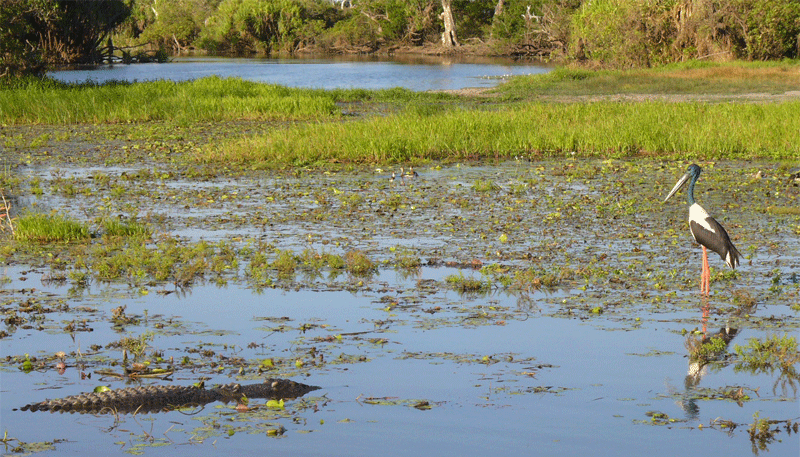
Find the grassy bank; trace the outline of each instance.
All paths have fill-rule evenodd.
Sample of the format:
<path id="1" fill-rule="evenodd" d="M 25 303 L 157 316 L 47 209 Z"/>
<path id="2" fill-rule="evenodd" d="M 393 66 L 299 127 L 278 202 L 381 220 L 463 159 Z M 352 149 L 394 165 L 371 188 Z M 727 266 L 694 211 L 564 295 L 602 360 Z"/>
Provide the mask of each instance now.
<path id="1" fill-rule="evenodd" d="M 0 90 L 0 124 L 24 124 L 131 123 L 135 126 L 182 125 L 192 127 L 191 142 L 202 146 L 189 148 L 192 159 L 205 163 L 225 162 L 253 168 L 285 168 L 295 166 L 323 166 L 330 163 L 373 164 L 420 161 L 553 156 L 569 153 L 597 157 L 652 155 L 665 158 L 753 158 L 794 159 L 800 154 L 800 108 L 797 97 L 760 97 L 757 103 L 735 102 L 727 98 L 737 94 L 779 94 L 800 89 L 800 65 L 793 61 L 774 63 L 689 63 L 636 71 L 592 71 L 561 68 L 546 74 L 516 78 L 492 91 L 498 96 L 465 97 L 394 89 L 380 91 L 295 89 L 228 78 L 209 77 L 189 82 L 157 82 L 66 85 L 52 81 L 23 81 Z M 265 121 L 300 121 L 245 136 L 237 121 L 260 122 Z M 641 94 L 623 101 L 609 101 L 607 95 Z M 154 139 L 164 140 L 163 129 L 145 129 Z M 22 140 L 5 139 L 7 146 L 23 144 Z M 713 103 L 696 100 L 716 93 Z M 33 140 L 29 147 L 40 147 Z"/>
<path id="2" fill-rule="evenodd" d="M 753 93 L 777 94 L 800 90 L 800 62 L 787 60 L 780 62 L 733 62 L 721 63 L 694 61 L 654 68 L 630 70 L 594 70 L 570 68 L 558 68 L 551 72 L 544 74 L 516 77 L 492 91 L 506 99 L 526 99 L 539 96 L 581 96 L 627 94 L 672 95 L 735 95 Z"/>
<path id="3" fill-rule="evenodd" d="M 0 90 L 0 122 L 11 124 L 52 124 L 136 122 L 170 120 L 182 123 L 244 119 L 270 120 L 275 119 L 311 119 L 336 116 L 339 112 L 332 95 L 320 90 L 295 89 L 246 81 L 236 78 L 209 77 L 187 82 L 156 81 L 130 84 L 124 83 L 66 85 L 52 81 L 21 83 L 17 87 Z"/>
<path id="4" fill-rule="evenodd" d="M 582 156 L 612 157 L 643 154 L 669 158 L 763 158 L 786 159 L 800 157 L 800 102 L 788 102 L 762 105 L 730 103 L 718 104 L 656 102 L 631 103 L 597 102 L 560 104 L 534 103 L 509 106 L 491 110 L 458 109 L 430 115 L 413 112 L 350 122 L 298 125 L 260 135 L 226 141 L 207 147 L 197 155 L 198 160 L 248 164 L 257 167 L 316 166 L 332 162 L 377 164 L 421 160 L 454 160 L 558 155 L 575 152 Z"/>

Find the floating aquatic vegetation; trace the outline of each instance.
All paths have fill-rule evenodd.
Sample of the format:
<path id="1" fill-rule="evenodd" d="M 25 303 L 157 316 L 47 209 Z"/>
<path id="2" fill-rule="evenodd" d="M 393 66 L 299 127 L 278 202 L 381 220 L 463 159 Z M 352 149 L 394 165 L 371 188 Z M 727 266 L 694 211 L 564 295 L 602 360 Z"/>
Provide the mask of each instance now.
<path id="1" fill-rule="evenodd" d="M 761 369 L 778 369 L 782 371 L 792 369 L 794 365 L 800 363 L 800 352 L 798 348 L 797 338 L 786 334 L 779 336 L 774 334 L 763 340 L 755 338 L 750 339 L 747 346 L 734 345 L 734 350 L 741 360 L 741 364 L 754 370 Z"/>
<path id="2" fill-rule="evenodd" d="M 758 410 L 753 416 L 753 422 L 748 429 L 748 431 L 753 448 L 752 449 L 754 455 L 758 455 L 760 451 L 764 451 L 768 450 L 769 445 L 779 440 L 778 437 L 782 431 L 790 435 L 798 433 L 799 423 L 794 420 L 772 420 L 768 418 L 761 418 Z M 783 430 L 781 430 L 780 424 L 783 424 Z"/>

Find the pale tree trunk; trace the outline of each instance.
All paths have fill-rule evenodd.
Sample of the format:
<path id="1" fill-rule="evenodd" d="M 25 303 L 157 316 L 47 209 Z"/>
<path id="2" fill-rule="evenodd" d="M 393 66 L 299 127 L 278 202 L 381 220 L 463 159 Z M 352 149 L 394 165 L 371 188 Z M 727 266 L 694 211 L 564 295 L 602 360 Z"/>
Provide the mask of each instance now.
<path id="1" fill-rule="evenodd" d="M 455 27 L 455 22 L 452 14 L 451 5 L 451 0 L 441 0 L 443 10 L 440 16 L 444 24 L 444 31 L 442 34 L 442 42 L 445 47 L 455 47 L 460 45 L 457 39 Z"/>
<path id="2" fill-rule="evenodd" d="M 494 13 L 494 17 L 497 17 L 501 15 L 504 7 L 504 0 L 498 0 L 498 2 L 495 8 Z"/>

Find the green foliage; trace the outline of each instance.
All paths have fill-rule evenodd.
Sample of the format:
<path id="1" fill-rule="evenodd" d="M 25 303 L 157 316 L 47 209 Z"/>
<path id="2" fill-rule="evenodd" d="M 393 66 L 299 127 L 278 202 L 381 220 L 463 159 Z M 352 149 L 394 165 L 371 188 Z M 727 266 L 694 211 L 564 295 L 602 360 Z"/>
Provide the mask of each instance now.
<path id="1" fill-rule="evenodd" d="M 526 37 L 525 34 L 519 32 L 524 30 L 525 24 L 523 16 L 527 10 L 526 6 L 518 2 L 511 4 L 506 4 L 503 13 L 498 16 L 492 16 L 491 31 L 492 37 L 496 44 L 504 47 L 517 45 L 522 43 Z M 541 1 L 536 2 L 532 2 L 532 13 L 541 12 Z"/>
<path id="2" fill-rule="evenodd" d="M 488 39 L 491 32 L 491 26 L 493 21 L 495 8 L 497 0 L 455 0 L 451 3 L 455 15 L 457 13 L 456 22 L 457 35 L 465 37 L 476 38 L 483 40 Z M 517 12 L 515 11 L 505 11 L 509 16 Z"/>
<path id="3" fill-rule="evenodd" d="M 318 34 L 325 26 L 335 10 L 331 4 L 324 8 L 314 2 L 298 0 L 280 0 L 276 1 L 258 0 L 223 0 L 216 12 L 208 20 L 208 27 L 202 31 L 199 42 L 200 46 L 215 52 L 227 52 L 241 55 L 251 53 L 269 54 L 275 52 L 291 53 L 317 38 L 314 34 Z"/>
<path id="4" fill-rule="evenodd" d="M 486 292 L 491 289 L 491 284 L 487 281 L 483 281 L 479 279 L 470 277 L 465 277 L 461 271 L 458 275 L 449 275 L 445 278 L 445 282 L 449 284 L 453 289 L 461 293 L 471 293 Z"/>
<path id="5" fill-rule="evenodd" d="M 377 50 L 382 46 L 405 45 L 421 45 L 426 42 L 438 40 L 439 27 L 438 12 L 431 1 L 427 0 L 402 1 L 398 0 L 367 0 L 355 3 L 352 9 L 343 13 L 340 19 L 326 31 L 317 43 L 323 49 L 336 52 L 369 52 Z"/>
<path id="6" fill-rule="evenodd" d="M 132 355 L 135 362 L 140 360 L 144 357 L 145 352 L 148 348 L 150 343 L 154 340 L 154 333 L 150 332 L 146 332 L 137 337 L 126 336 L 117 342 L 109 344 L 123 349 Z"/>
<path id="7" fill-rule="evenodd" d="M 352 49 L 365 51 L 375 51 L 378 47 L 379 37 L 377 24 L 366 16 L 360 15 L 354 15 L 349 18 L 338 22 L 319 38 L 317 43 L 322 49 L 334 52 L 338 52 L 347 51 Z"/>
<path id="8" fill-rule="evenodd" d="M 9 77 L 17 77 L 28 74 L 41 75 L 44 70 L 44 62 L 43 49 L 37 45 L 37 33 L 36 24 L 54 19 L 57 15 L 57 9 L 55 3 L 41 1 L 24 0 L 15 2 L 3 1 L 0 11 L 0 41 L 0 81 Z"/>
<path id="9" fill-rule="evenodd" d="M 704 2 L 682 2 L 675 0 L 661 0 L 646 2 L 636 2 L 628 0 L 597 0 L 584 3 L 573 17 L 570 53 L 574 59 L 591 61 L 595 65 L 620 68 L 653 66 L 693 58 L 719 57 L 730 58 L 766 59 L 795 58 L 800 51 L 797 40 L 800 29 L 800 3 L 793 0 L 720 0 Z"/>
<path id="10" fill-rule="evenodd" d="M 750 339 L 746 346 L 735 345 L 734 350 L 741 360 L 741 365 L 752 370 L 779 369 L 784 372 L 789 370 L 796 371 L 793 367 L 800 362 L 800 352 L 798 352 L 798 343 L 795 337 L 787 335 L 780 336 L 776 335 L 771 335 L 763 341 L 755 338 Z"/>
<path id="11" fill-rule="evenodd" d="M 497 52 L 501 54 L 514 54 L 536 56 L 546 59 L 555 60 L 563 60 L 566 54 L 571 34 L 573 16 L 581 4 L 582 0 L 509 0 L 504 3 L 504 8 L 501 14 L 492 18 L 490 46 Z"/>
<path id="12" fill-rule="evenodd" d="M 792 424 L 792 420 L 772 420 L 768 418 L 760 418 L 760 414 L 758 411 L 753 414 L 753 422 L 748 429 L 752 446 L 752 451 L 753 455 L 759 455 L 759 451 L 768 451 L 768 446 L 774 442 L 779 441 L 778 435 L 782 430 L 776 425 L 785 422 L 785 431 L 791 434 L 793 429 L 797 434 L 797 423 Z"/>
<path id="13" fill-rule="evenodd" d="M 500 188 L 494 181 L 490 180 L 484 180 L 478 179 L 473 182 L 472 189 L 478 192 L 491 192 L 499 190 Z"/>
<path id="14" fill-rule="evenodd" d="M 116 35 L 116 39 L 129 45 L 142 44 L 146 43 L 157 48 L 177 48 L 189 46 L 196 40 L 206 18 L 213 12 L 217 2 L 212 0 L 177 0 L 166 3 L 158 0 L 141 0 L 133 3 L 133 12 L 125 27 Z"/>
<path id="15" fill-rule="evenodd" d="M 126 19 L 130 13 L 130 8 L 121 0 L 101 0 L 84 2 L 31 0 L 9 1 L 5 0 L 0 8 L 0 57 L 0 77 L 42 73 L 45 65 L 71 63 L 97 63 L 103 58 L 100 49 L 109 33 Z"/>
<path id="16" fill-rule="evenodd" d="M 672 34 L 672 10 L 676 2 L 672 0 L 661 0 L 653 2 L 634 2 L 627 0 L 598 0 L 582 4 L 582 8 L 574 15 L 571 48 L 572 56 L 578 59 L 589 59 L 604 66 L 621 67 L 644 67 L 669 61 L 670 45 L 663 38 Z"/>
<path id="17" fill-rule="evenodd" d="M 0 15 L 0 75 L 42 74 L 46 64 L 96 62 L 107 56 L 105 37 L 112 33 L 117 45 L 147 47 L 151 53 L 157 50 L 178 52 L 193 48 L 232 55 L 263 54 L 291 54 L 306 50 L 339 53 L 370 53 L 399 46 L 437 45 L 442 27 L 438 0 L 361 0 L 343 9 L 328 0 L 181 0 L 166 2 L 155 0 L 112 0 L 81 2 L 33 0 L 5 1 Z M 622 68 L 651 66 L 693 58 L 743 58 L 756 60 L 798 57 L 797 37 L 800 32 L 800 3 L 794 0 L 714 0 L 695 2 L 672 0 L 637 1 L 629 0 L 596 0 L 588 3 L 577 0 L 507 0 L 496 16 L 497 0 L 452 0 L 458 35 L 463 43 L 501 54 L 528 55 L 552 59 L 587 60 L 591 65 Z M 130 60 L 132 51 L 123 51 L 123 61 Z"/>
<path id="18" fill-rule="evenodd" d="M 395 263 L 398 268 L 405 270 L 414 270 L 418 269 L 421 265 L 421 260 L 419 256 L 414 252 L 409 249 L 403 248 L 395 248 Z"/>
<path id="19" fill-rule="evenodd" d="M 344 259 L 346 272 L 356 276 L 369 276 L 377 270 L 377 265 L 362 251 L 356 250 L 346 252 Z"/>
<path id="20" fill-rule="evenodd" d="M 755 60 L 777 59 L 782 57 L 791 58 L 800 58 L 800 2 L 791 0 L 734 0 L 733 4 L 737 14 L 726 15 L 725 20 L 731 30 L 739 32 L 735 35 L 738 39 L 737 56 Z"/>
<path id="21" fill-rule="evenodd" d="M 279 250 L 275 260 L 271 266 L 278 271 L 279 276 L 284 277 L 293 276 L 298 264 L 298 258 L 289 250 Z"/>
<path id="22" fill-rule="evenodd" d="M 727 343 L 721 337 L 710 337 L 707 341 L 687 340 L 687 347 L 689 350 L 689 359 L 695 362 L 706 363 L 718 358 L 723 354 L 724 354 L 727 348 Z"/>

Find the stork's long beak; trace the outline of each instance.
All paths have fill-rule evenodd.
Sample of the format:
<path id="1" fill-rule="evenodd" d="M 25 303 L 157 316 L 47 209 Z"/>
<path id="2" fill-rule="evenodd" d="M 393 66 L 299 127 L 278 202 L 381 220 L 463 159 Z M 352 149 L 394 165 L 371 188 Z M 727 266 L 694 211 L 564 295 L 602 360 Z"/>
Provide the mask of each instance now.
<path id="1" fill-rule="evenodd" d="M 690 179 L 691 175 L 689 173 L 685 173 L 675 185 L 668 195 L 665 199 L 664 202 L 666 202 L 671 197 Z"/>

